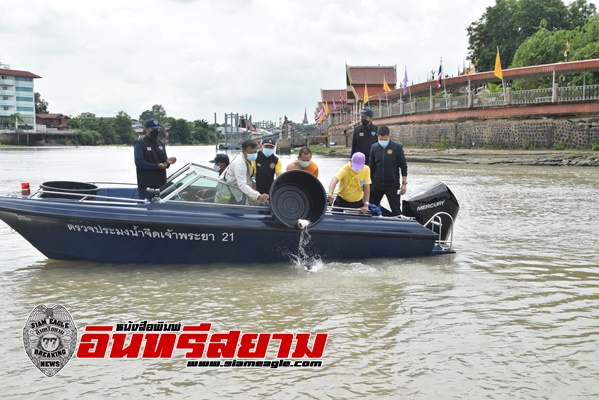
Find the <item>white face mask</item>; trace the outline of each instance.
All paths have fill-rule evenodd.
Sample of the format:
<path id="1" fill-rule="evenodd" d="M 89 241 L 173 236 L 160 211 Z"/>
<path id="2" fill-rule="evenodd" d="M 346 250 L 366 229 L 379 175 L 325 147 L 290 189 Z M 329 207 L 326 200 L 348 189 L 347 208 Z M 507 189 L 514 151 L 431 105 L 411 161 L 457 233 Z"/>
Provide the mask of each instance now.
<path id="1" fill-rule="evenodd" d="M 218 165 L 214 165 L 213 169 L 217 172 L 220 172 L 221 171 L 221 167 Z"/>
<path id="2" fill-rule="evenodd" d="M 274 153 L 274 149 L 268 148 L 263 148 L 263 150 L 262 151 L 265 156 L 268 157 L 272 156 Z"/>

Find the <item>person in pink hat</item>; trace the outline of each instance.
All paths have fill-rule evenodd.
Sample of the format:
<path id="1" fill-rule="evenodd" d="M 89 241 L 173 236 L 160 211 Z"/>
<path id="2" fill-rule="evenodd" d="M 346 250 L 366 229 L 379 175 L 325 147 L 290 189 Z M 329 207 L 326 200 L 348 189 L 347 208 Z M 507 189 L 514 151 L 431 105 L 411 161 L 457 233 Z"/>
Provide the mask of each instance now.
<path id="1" fill-rule="evenodd" d="M 330 182 L 328 194 L 328 202 L 335 207 L 350 208 L 354 208 L 359 209 L 361 213 L 367 213 L 369 209 L 370 186 L 371 182 L 370 169 L 365 163 L 366 157 L 362 152 L 357 152 L 353 154 L 350 162 L 340 169 L 334 178 Z M 339 190 L 336 198 L 333 197 L 334 190 L 339 182 Z"/>

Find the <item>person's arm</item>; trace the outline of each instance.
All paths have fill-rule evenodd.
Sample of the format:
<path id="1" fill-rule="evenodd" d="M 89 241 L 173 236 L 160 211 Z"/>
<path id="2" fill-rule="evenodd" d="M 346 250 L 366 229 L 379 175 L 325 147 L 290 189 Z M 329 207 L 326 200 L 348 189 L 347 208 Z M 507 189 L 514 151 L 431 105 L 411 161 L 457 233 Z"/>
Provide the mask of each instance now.
<path id="1" fill-rule="evenodd" d="M 363 190 L 364 192 L 363 197 L 364 205 L 360 208 L 360 212 L 363 213 L 367 213 L 369 210 L 369 206 L 370 188 L 370 184 L 364 184 L 363 186 Z"/>
<path id="2" fill-rule="evenodd" d="M 331 181 L 329 187 L 328 197 L 327 197 L 329 204 L 332 204 L 334 199 L 333 196 L 335 188 L 339 181 L 340 180 L 336 177 L 334 177 Z"/>
<path id="3" fill-rule="evenodd" d="M 298 169 L 295 164 L 297 163 L 294 161 L 287 165 L 286 170 L 287 171 L 291 170 Z"/>
<path id="4" fill-rule="evenodd" d="M 319 174 L 319 169 L 317 165 L 315 164 L 314 163 L 315 167 L 314 175 L 317 179 Z"/>
<path id="5" fill-rule="evenodd" d="M 278 177 L 282 172 L 282 163 L 281 159 L 279 159 L 275 167 L 275 176 Z"/>
<path id="6" fill-rule="evenodd" d="M 230 167 L 234 167 L 232 171 L 235 176 L 235 180 L 239 189 L 251 199 L 251 200 L 256 201 L 260 195 L 260 193 L 252 188 L 247 181 L 247 166 L 245 162 L 239 162 L 234 165 L 232 163 Z"/>
<path id="7" fill-rule="evenodd" d="M 401 172 L 400 195 L 402 195 L 406 193 L 407 188 L 407 184 L 408 168 L 407 163 L 404 152 L 402 147 L 400 145 L 400 149 L 398 152 L 399 161 L 398 161 Z"/>

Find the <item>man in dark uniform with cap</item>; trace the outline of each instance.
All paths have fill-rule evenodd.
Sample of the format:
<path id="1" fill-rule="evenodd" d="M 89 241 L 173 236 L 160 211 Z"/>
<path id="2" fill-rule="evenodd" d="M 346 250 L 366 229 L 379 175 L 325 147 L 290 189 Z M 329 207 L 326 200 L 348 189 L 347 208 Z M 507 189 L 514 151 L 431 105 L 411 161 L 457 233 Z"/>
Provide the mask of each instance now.
<path id="1" fill-rule="evenodd" d="M 373 112 L 371 108 L 365 107 L 361 112 L 361 124 L 355 127 L 352 142 L 351 156 L 359 151 L 364 154 L 366 158 L 365 162 L 368 166 L 369 162 L 370 150 L 372 145 L 377 142 L 377 133 L 378 127 L 372 123 Z"/>
<path id="2" fill-rule="evenodd" d="M 227 154 L 221 153 L 220 153 L 215 156 L 214 160 L 210 160 L 209 162 L 214 164 L 214 170 L 219 173 L 219 176 L 221 176 L 230 163 L 230 160 Z"/>
<path id="3" fill-rule="evenodd" d="M 167 178 L 166 169 L 176 162 L 176 157 L 167 157 L 164 141 L 158 140 L 159 129 L 161 128 L 157 119 L 152 118 L 145 121 L 144 127 L 145 135 L 137 140 L 134 144 L 134 155 L 137 175 L 138 199 L 147 199 L 154 196 L 147 194 L 147 188 L 159 188 L 166 183 Z"/>
<path id="4" fill-rule="evenodd" d="M 256 161 L 256 190 L 261 193 L 270 193 L 270 188 L 275 178 L 279 176 L 282 172 L 282 161 L 274 154 L 276 142 L 273 138 L 267 138 L 262 140 L 262 150 L 258 152 L 258 155 Z"/>

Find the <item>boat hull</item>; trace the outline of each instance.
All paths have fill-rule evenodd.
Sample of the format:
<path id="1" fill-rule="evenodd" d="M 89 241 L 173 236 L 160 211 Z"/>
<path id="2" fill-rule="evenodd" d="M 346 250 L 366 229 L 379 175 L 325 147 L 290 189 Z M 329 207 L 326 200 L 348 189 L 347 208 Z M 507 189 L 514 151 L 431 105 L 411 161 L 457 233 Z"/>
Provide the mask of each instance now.
<path id="1" fill-rule="evenodd" d="M 63 199 L 7 198 L 0 198 L 0 218 L 21 235 L 48 258 L 63 260 L 85 260 L 116 263 L 187 264 L 210 264 L 214 263 L 243 264 L 286 262 L 300 257 L 316 257 L 325 261 L 373 258 L 400 258 L 438 254 L 437 235 L 415 221 L 383 218 L 326 214 L 322 220 L 307 231 L 309 238 L 301 230 L 283 226 L 271 215 L 268 208 L 179 202 L 123 205 L 106 202 L 87 202 Z"/>

